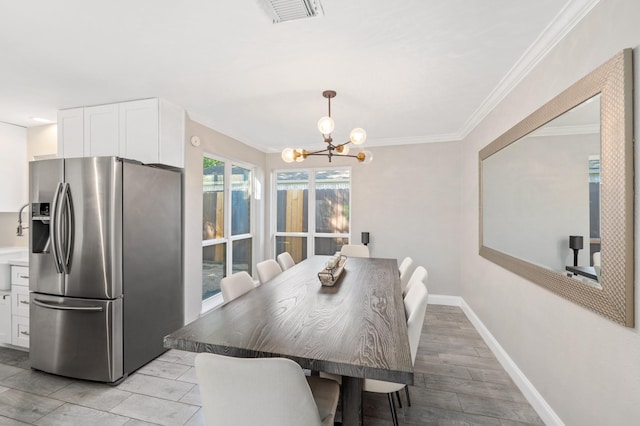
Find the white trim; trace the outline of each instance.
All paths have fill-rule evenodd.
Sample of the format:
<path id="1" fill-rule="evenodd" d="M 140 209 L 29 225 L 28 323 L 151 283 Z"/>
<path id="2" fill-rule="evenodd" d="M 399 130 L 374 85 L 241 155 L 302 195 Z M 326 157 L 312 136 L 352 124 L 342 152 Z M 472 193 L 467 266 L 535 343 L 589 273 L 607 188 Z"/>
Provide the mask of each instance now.
<path id="1" fill-rule="evenodd" d="M 565 426 L 560 418 L 510 357 L 503 347 L 499 343 L 463 298 L 458 296 L 438 295 L 429 295 L 429 304 L 438 305 L 456 306 L 460 307 L 496 357 L 499 362 L 515 383 L 526 399 L 529 402 L 546 425 L 551 426 Z"/>
<path id="2" fill-rule="evenodd" d="M 205 313 L 222 305 L 223 304 L 223 300 L 221 292 L 218 293 L 208 298 L 201 303 L 201 311 L 200 313 L 201 315 Z"/>

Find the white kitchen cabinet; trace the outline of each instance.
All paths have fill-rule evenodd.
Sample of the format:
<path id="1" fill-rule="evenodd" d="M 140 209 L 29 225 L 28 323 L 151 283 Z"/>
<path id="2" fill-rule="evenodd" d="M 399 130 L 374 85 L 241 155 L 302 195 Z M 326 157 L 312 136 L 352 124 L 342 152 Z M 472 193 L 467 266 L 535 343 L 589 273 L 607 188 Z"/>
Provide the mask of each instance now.
<path id="1" fill-rule="evenodd" d="M 26 203 L 28 199 L 27 178 L 28 169 L 27 162 L 27 145 L 26 128 L 4 123 L 0 123 L 0 212 L 18 212 L 21 206 Z"/>
<path id="2" fill-rule="evenodd" d="M 0 292 L 0 344 L 11 344 L 12 340 L 12 316 L 11 311 L 12 307 L 11 300 L 11 294 L 7 292 Z"/>
<path id="3" fill-rule="evenodd" d="M 146 164 L 159 163 L 184 168 L 184 136 L 185 116 L 184 109 L 162 99 L 154 98 L 113 104 L 59 111 L 59 122 L 66 119 L 66 124 L 59 128 L 59 157 L 66 158 L 82 156 L 116 156 L 140 161 Z M 67 155 L 71 152 L 78 154 L 77 129 L 75 125 L 82 125 L 82 155 Z M 83 111 L 82 120 L 77 119 L 77 110 Z M 68 137 L 70 139 L 69 148 L 67 141 Z"/>
<path id="4" fill-rule="evenodd" d="M 119 156 L 119 108 L 118 104 L 110 104 L 84 108 L 84 150 L 85 156 Z"/>
<path id="5" fill-rule="evenodd" d="M 25 266 L 14 266 L 11 267 L 11 342 L 12 345 L 27 348 L 29 347 L 29 269 Z"/>
<path id="6" fill-rule="evenodd" d="M 145 100 L 127 102 L 119 104 L 120 124 L 120 152 L 122 157 L 127 158 L 135 159 L 144 163 L 157 163 L 159 156 L 159 126 L 158 99 L 147 99 Z"/>
<path id="7" fill-rule="evenodd" d="M 57 133 L 58 131 L 57 156 L 60 158 L 84 157 L 84 108 L 75 108 L 58 111 Z"/>
<path id="8" fill-rule="evenodd" d="M 14 316 L 12 324 L 12 345 L 21 347 L 25 348 L 29 348 L 29 317 L 18 317 Z"/>

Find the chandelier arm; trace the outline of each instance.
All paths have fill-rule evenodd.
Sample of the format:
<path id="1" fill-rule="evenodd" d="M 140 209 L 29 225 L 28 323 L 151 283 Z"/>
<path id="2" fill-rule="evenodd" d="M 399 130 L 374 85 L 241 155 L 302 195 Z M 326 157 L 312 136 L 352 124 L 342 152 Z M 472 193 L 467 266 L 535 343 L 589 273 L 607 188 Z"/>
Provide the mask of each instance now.
<path id="1" fill-rule="evenodd" d="M 345 146 L 353 142 L 349 141 L 351 140 L 347 140 L 347 141 L 337 145 L 334 145 L 334 148 L 339 148 L 337 147 Z"/>
<path id="2" fill-rule="evenodd" d="M 306 152 L 306 155 L 328 155 L 329 150 L 330 151 L 327 147 L 326 149 L 310 152 Z M 322 154 L 326 152 L 328 154 Z"/>

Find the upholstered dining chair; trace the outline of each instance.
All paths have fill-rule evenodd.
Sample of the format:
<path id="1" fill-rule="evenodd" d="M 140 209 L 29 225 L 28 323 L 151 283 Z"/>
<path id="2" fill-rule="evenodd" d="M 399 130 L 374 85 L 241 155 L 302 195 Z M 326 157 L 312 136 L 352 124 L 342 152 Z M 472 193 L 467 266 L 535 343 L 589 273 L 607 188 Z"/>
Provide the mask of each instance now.
<path id="1" fill-rule="evenodd" d="M 428 278 L 428 271 L 423 266 L 418 266 L 411 275 L 407 283 L 406 287 L 403 288 L 403 294 L 406 295 L 414 283 L 421 282 L 425 284 Z"/>
<path id="2" fill-rule="evenodd" d="M 426 286 L 421 282 L 414 282 L 404 298 L 404 303 L 407 319 L 408 337 L 412 363 L 414 366 L 425 316 L 428 298 L 428 292 Z M 404 388 L 406 393 L 408 405 L 411 406 L 408 387 L 404 384 L 383 381 L 371 379 L 364 379 L 363 390 L 368 392 L 383 393 L 387 393 L 391 411 L 394 426 L 398 426 L 397 414 L 393 398 L 393 394 Z"/>
<path id="3" fill-rule="evenodd" d="M 417 281 L 406 294 L 403 301 L 405 312 L 407 319 L 408 337 L 411 355 L 412 364 L 415 365 L 415 360 L 417 353 L 428 301 L 428 292 L 424 283 Z M 398 426 L 397 414 L 393 398 L 393 394 L 404 388 L 405 390 L 408 406 L 411 406 L 409 390 L 405 384 L 401 384 L 371 379 L 365 379 L 363 386 L 364 391 L 379 393 L 387 393 L 391 411 L 394 426 Z M 320 377 L 334 380 L 341 384 L 342 380 L 341 376 L 329 373 L 320 372 Z M 398 393 L 398 401 L 401 400 Z"/>
<path id="4" fill-rule="evenodd" d="M 370 257 L 369 248 L 364 245 L 346 244 L 342 246 L 340 251 L 342 255 L 349 257 L 359 257 L 366 258 Z"/>
<path id="5" fill-rule="evenodd" d="M 258 276 L 261 283 L 263 284 L 270 280 L 282 272 L 280 265 L 273 259 L 267 259 L 267 260 L 260 262 L 256 265 Z"/>
<path id="6" fill-rule="evenodd" d="M 400 287 L 404 290 L 406 287 L 410 277 L 409 271 L 413 264 L 412 258 L 408 256 L 404 258 L 399 267 L 400 278 L 402 286 Z"/>
<path id="7" fill-rule="evenodd" d="M 294 266 L 295 266 L 295 262 L 289 252 L 283 252 L 277 256 L 277 261 L 282 270 L 283 271 L 284 271 Z"/>
<path id="8" fill-rule="evenodd" d="M 220 285 L 222 296 L 225 303 L 227 303 L 242 295 L 255 288 L 255 284 L 251 276 L 246 271 L 242 271 L 221 279 Z"/>
<path id="9" fill-rule="evenodd" d="M 243 426 L 247 425 L 288 426 L 310 425 L 315 426 L 333 426 L 339 395 L 339 386 L 335 381 L 318 377 L 305 377 L 302 368 L 293 361 L 285 358 L 237 358 L 208 353 L 199 353 L 195 359 L 195 368 L 201 396 L 204 416 L 207 425 Z"/>

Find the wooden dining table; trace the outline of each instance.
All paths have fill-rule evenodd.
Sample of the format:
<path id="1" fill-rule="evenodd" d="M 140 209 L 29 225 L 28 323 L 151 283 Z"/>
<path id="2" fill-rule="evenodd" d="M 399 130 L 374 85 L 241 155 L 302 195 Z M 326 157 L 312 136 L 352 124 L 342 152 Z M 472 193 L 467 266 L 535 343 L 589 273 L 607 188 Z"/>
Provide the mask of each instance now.
<path id="1" fill-rule="evenodd" d="M 362 403 L 363 379 L 368 378 L 413 385 L 413 371 L 397 259 L 362 258 L 348 258 L 341 276 L 333 286 L 322 286 L 317 275 L 325 266 L 328 256 L 315 256 L 303 261 L 240 297 L 202 316 L 184 327 L 165 337 L 164 347 L 197 352 L 207 352 L 236 357 L 286 357 L 299 363 L 302 368 L 342 375 L 342 425 L 361 425 L 363 420 Z"/>

